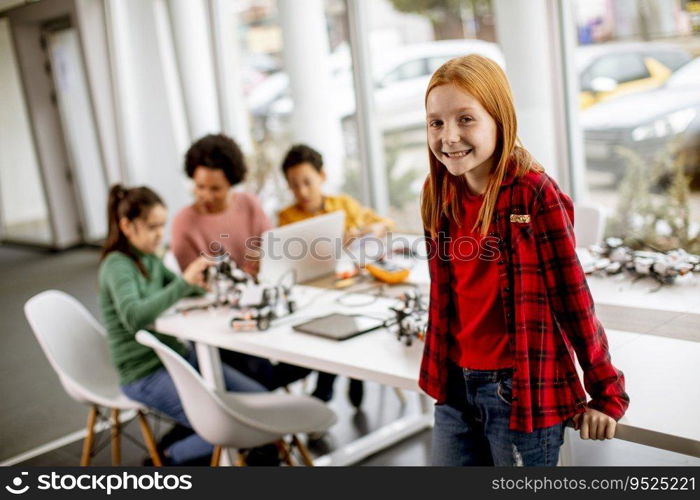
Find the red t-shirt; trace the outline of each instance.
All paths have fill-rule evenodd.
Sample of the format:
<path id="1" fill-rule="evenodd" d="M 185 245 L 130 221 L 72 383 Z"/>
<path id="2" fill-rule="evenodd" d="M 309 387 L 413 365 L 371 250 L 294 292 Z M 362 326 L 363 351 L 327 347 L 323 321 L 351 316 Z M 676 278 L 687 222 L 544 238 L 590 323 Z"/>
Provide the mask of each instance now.
<path id="1" fill-rule="evenodd" d="M 450 359 L 463 368 L 486 370 L 494 370 L 513 367 L 513 361 L 499 288 L 498 263 L 500 250 L 494 237 L 481 237 L 479 227 L 473 233 L 471 230 L 476 220 L 484 197 L 467 194 L 464 198 L 464 215 L 461 227 L 454 222 L 450 223 L 450 235 L 449 250 L 452 285 L 452 297 L 455 313 L 450 319 L 450 332 L 452 337 L 449 352 Z"/>

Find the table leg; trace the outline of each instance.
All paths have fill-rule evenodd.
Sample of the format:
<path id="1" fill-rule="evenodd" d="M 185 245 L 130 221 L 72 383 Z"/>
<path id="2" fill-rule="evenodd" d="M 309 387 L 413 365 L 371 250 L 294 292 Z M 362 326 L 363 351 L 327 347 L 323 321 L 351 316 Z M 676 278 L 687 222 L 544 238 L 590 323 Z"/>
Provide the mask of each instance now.
<path id="1" fill-rule="evenodd" d="M 432 410 L 431 400 L 426 394 L 420 393 L 419 396 L 421 411 L 424 414 L 430 414 Z"/>
<path id="2" fill-rule="evenodd" d="M 225 390 L 222 366 L 218 347 L 205 344 L 200 342 L 195 342 L 195 348 L 199 366 L 199 370 L 206 384 L 213 389 Z"/>

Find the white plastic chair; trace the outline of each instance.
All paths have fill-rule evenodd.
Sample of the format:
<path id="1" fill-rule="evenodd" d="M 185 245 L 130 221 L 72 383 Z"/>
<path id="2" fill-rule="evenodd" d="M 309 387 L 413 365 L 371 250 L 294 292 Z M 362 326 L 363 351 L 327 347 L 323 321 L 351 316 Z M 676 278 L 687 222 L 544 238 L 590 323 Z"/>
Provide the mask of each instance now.
<path id="1" fill-rule="evenodd" d="M 161 462 L 151 430 L 144 414 L 145 406 L 126 397 L 120 390 L 119 379 L 110 357 L 105 330 L 80 302 L 62 291 L 49 290 L 40 293 L 27 301 L 24 307 L 26 317 L 40 345 L 67 393 L 75 400 L 90 406 L 87 423 L 87 434 L 84 441 L 81 462 L 82 467 L 90 464 L 94 439 L 94 426 L 101 407 L 109 409 L 111 414 L 112 465 L 119 465 L 121 458 L 119 413 L 129 410 L 136 411 L 144 441 L 154 465 L 160 466 Z"/>
<path id="2" fill-rule="evenodd" d="M 587 248 L 602 241 L 606 219 L 606 215 L 604 209 L 598 205 L 588 204 L 576 204 L 574 208 L 575 212 L 574 229 L 576 240 L 576 246 L 582 248 Z"/>
<path id="3" fill-rule="evenodd" d="M 211 389 L 189 363 L 149 332 L 142 330 L 137 333 L 136 338 L 140 343 L 154 349 L 172 377 L 187 417 L 197 434 L 215 446 L 212 465 L 218 465 L 222 448 L 251 448 L 276 442 L 288 464 L 293 465 L 284 437 L 292 435 L 292 444 L 298 448 L 304 463 L 311 466 L 313 462 L 308 451 L 295 434 L 327 431 L 337 420 L 335 413 L 323 403 L 315 398 L 281 393 L 235 393 Z"/>

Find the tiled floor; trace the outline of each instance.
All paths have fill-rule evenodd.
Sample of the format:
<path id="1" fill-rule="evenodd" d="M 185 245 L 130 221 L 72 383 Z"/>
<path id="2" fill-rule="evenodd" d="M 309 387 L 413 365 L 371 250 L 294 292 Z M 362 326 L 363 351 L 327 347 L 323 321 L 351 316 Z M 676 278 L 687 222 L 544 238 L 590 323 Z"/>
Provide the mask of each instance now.
<path id="1" fill-rule="evenodd" d="M 309 443 L 309 448 L 312 454 L 317 457 L 323 455 L 377 427 L 381 421 L 388 421 L 400 412 L 399 406 L 390 401 L 383 410 L 375 411 L 367 411 L 355 412 L 342 401 L 336 401 L 332 405 L 339 415 L 339 421 L 323 439 Z M 430 449 L 430 431 L 425 431 L 388 449 L 367 458 L 358 465 L 401 466 L 425 465 L 429 463 Z M 130 435 L 131 439 L 123 435 L 121 442 L 122 466 L 139 466 L 148 455 L 143 446 L 138 424 L 134 418 L 122 427 L 122 433 Z M 20 465 L 29 466 L 50 466 L 75 465 L 79 464 L 82 450 L 82 441 L 77 441 L 60 448 L 25 461 Z M 102 466 L 112 465 L 109 442 L 110 436 L 107 430 L 96 435 L 94 447 L 97 451 L 92 459 L 91 465 Z M 373 383 L 368 388 L 368 396 L 365 407 L 372 409 L 380 397 L 395 397 L 391 391 L 382 396 L 382 389 Z M 170 427 L 169 423 L 151 420 L 152 427 L 157 437 L 162 436 Z"/>

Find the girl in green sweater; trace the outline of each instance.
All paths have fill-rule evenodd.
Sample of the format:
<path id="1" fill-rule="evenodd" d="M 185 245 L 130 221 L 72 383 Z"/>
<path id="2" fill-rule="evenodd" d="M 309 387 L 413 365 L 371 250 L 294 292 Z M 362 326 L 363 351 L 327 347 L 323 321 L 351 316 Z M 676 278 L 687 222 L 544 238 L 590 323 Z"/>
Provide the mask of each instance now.
<path id="1" fill-rule="evenodd" d="M 169 416 L 185 426 L 190 426 L 171 378 L 154 351 L 136 342 L 135 335 L 139 329 L 152 329 L 156 318 L 183 297 L 203 293 L 205 271 L 210 263 L 203 257 L 194 260 L 179 277 L 168 270 L 155 254 L 162 240 L 167 217 L 167 211 L 160 197 L 146 186 L 128 189 L 116 184 L 110 191 L 108 205 L 108 234 L 103 252 L 99 276 L 99 299 L 107 331 L 111 354 L 118 371 L 122 390 L 128 397 Z M 165 452 L 166 460 L 174 464 L 180 464 L 212 454 L 213 447 L 195 434 L 171 445 Z M 227 390 L 239 392 L 261 392 L 265 390 L 263 386 L 224 364 L 224 377 Z M 196 358 L 192 351 L 173 337 L 152 332 L 163 342 L 181 355 L 197 369 Z"/>

